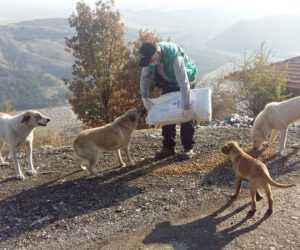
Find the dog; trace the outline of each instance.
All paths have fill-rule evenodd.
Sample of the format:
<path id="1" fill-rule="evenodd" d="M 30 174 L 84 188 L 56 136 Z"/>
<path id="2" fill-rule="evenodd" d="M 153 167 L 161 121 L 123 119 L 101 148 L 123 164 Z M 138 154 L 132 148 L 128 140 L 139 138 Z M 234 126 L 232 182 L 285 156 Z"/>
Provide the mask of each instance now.
<path id="1" fill-rule="evenodd" d="M 129 147 L 133 131 L 136 127 L 140 118 L 145 116 L 147 110 L 130 109 L 123 115 L 112 122 L 104 126 L 85 130 L 79 133 L 75 139 L 73 143 L 74 152 L 80 157 L 89 161 L 89 165 L 88 168 L 89 172 L 97 176 L 101 176 L 101 174 L 96 173 L 94 168 L 97 162 L 100 151 L 114 151 L 121 167 L 125 167 L 127 165 L 122 161 L 120 149 L 122 149 L 124 152 L 130 165 L 136 164 L 131 160 L 129 152 Z M 85 170 L 87 168 L 81 167 Z"/>
<path id="2" fill-rule="evenodd" d="M 285 101 L 268 103 L 263 110 L 259 113 L 254 122 L 250 135 L 253 146 L 254 149 L 258 149 L 265 140 L 267 140 L 267 137 L 270 136 L 268 142 L 263 143 L 268 146 L 273 142 L 280 131 L 280 147 L 276 154 L 280 155 L 284 151 L 286 142 L 286 138 L 288 129 L 288 125 L 294 122 L 300 118 L 300 96 Z"/>
<path id="3" fill-rule="evenodd" d="M 230 196 L 233 198 L 237 198 L 241 188 L 242 180 L 245 179 L 249 180 L 250 188 L 250 192 L 252 200 L 251 210 L 248 212 L 253 215 L 256 210 L 256 199 L 259 200 L 262 198 L 258 191 L 259 186 L 264 188 L 268 198 L 269 207 L 267 211 L 268 215 L 273 213 L 273 201 L 271 189 L 270 185 L 281 188 L 286 188 L 291 187 L 296 185 L 292 184 L 280 184 L 276 182 L 271 178 L 268 170 L 265 164 L 258 160 L 252 157 L 243 151 L 240 147 L 239 143 L 234 141 L 229 141 L 222 149 L 222 153 L 229 155 L 232 162 L 233 168 L 236 178 L 236 189 L 235 193 Z"/>
<path id="4" fill-rule="evenodd" d="M 28 164 L 29 168 L 28 173 L 32 175 L 37 173 L 36 172 L 33 165 L 32 158 L 32 150 L 33 132 L 36 127 L 42 126 L 46 126 L 50 121 L 50 119 L 39 112 L 34 110 L 29 110 L 14 116 L 4 113 L 0 113 L 0 160 L 2 164 L 7 165 L 9 164 L 5 161 L 2 156 L 2 151 L 6 143 L 12 156 L 12 157 L 17 179 L 24 179 L 22 172 L 18 163 L 17 153 L 19 148 L 23 145 L 25 145 L 28 159 Z"/>

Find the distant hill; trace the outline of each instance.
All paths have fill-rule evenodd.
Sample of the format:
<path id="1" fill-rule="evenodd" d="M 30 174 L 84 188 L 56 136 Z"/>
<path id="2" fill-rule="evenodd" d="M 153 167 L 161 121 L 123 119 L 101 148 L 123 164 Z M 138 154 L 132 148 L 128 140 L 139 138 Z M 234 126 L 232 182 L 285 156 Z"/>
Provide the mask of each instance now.
<path id="1" fill-rule="evenodd" d="M 73 34 L 66 19 L 44 19 L 42 20 L 28 21 L 4 26 L 0 26 L 0 86 L 1 90 L 0 97 L 0 104 L 10 101 L 13 109 L 21 110 L 31 108 L 37 108 L 61 105 L 66 103 L 64 95 L 67 91 L 61 80 L 62 77 L 71 77 L 71 70 L 72 56 L 65 52 L 64 37 Z"/>
<path id="2" fill-rule="evenodd" d="M 71 74 L 71 70 L 70 66 L 72 61 L 72 56 L 64 51 L 65 46 L 64 37 L 69 36 L 73 34 L 66 19 L 44 19 L 42 20 L 28 21 L 5 26 L 0 26 L 0 63 L 8 67 L 26 70 L 32 70 L 46 72 L 60 78 L 64 76 L 68 78 Z"/>
<path id="3" fill-rule="evenodd" d="M 67 89 L 60 78 L 72 79 L 72 64 L 74 60 L 72 56 L 64 50 L 66 48 L 65 41 L 65 37 L 70 37 L 74 34 L 74 30 L 70 28 L 67 19 L 57 18 L 53 19 L 43 19 L 23 22 L 2 26 L 0 26 L 0 105 L 10 101 L 13 109 L 19 110 L 33 108 L 42 108 L 52 106 L 60 106 L 66 103 L 65 93 L 67 93 Z M 136 30 L 130 29 L 126 29 L 128 39 L 133 38 L 133 33 L 137 34 Z"/>
<path id="4" fill-rule="evenodd" d="M 70 37 L 74 34 L 74 30 L 70 28 L 67 19 L 60 18 L 27 21 L 3 26 L 0 26 L 0 70 L 3 74 L 0 77 L 0 85 L 2 93 L 0 95 L 0 104 L 4 104 L 7 100 L 11 100 L 13 109 L 42 108 L 61 105 L 67 103 L 64 94 L 68 91 L 60 79 L 63 78 L 72 79 L 72 64 L 74 60 L 72 56 L 64 50 L 66 48 L 65 41 L 65 37 Z M 193 21 L 187 22 L 174 33 L 175 23 L 170 26 L 170 34 L 168 34 L 166 23 L 161 33 L 155 32 L 166 37 L 170 35 L 171 40 L 183 46 L 185 51 L 195 62 L 198 67 L 199 77 L 219 67 L 232 59 L 232 57 L 221 53 L 208 50 L 199 45 L 207 38 L 203 30 L 208 30 L 207 24 L 203 23 L 203 28 L 197 27 L 197 24 L 193 23 L 196 19 L 196 13 L 194 13 Z M 124 41 L 127 42 L 136 40 L 138 35 L 138 30 L 134 28 L 126 26 L 124 29 Z M 174 21 L 179 14 L 178 20 L 183 20 L 184 15 L 179 11 L 169 15 Z M 147 14 L 143 12 L 139 14 L 139 20 L 143 19 L 141 14 Z"/>
<path id="5" fill-rule="evenodd" d="M 266 46 L 276 55 L 282 57 L 292 57 L 298 55 L 300 52 L 300 15 L 291 15 L 287 16 L 281 16 L 267 17 L 254 21 L 244 21 L 237 23 L 207 42 L 208 48 L 241 53 L 247 51 L 252 51 L 258 49 L 262 41 L 266 41 Z"/>
<path id="6" fill-rule="evenodd" d="M 206 42 L 227 28 L 241 20 L 245 19 L 254 18 L 251 14 L 239 11 L 235 11 L 222 7 L 206 7 L 202 8 L 196 8 L 171 10 L 153 9 L 147 9 L 138 11 L 136 10 L 131 11 L 129 10 L 121 14 L 122 19 L 127 26 L 138 29 L 143 28 L 149 28 L 150 30 L 154 30 L 165 38 L 171 37 L 172 41 L 179 43 L 187 47 L 204 47 Z"/>
<path id="7" fill-rule="evenodd" d="M 11 69 L 1 66 L 0 67 L 0 105 L 3 106 L 7 103 L 11 104 L 12 109 L 20 110 L 29 109 L 34 109 L 38 107 L 42 107 L 57 106 L 65 104 L 66 102 L 64 95 L 66 92 L 65 87 L 62 82 L 58 82 L 49 75 L 36 71 L 29 70 Z"/>
<path id="8" fill-rule="evenodd" d="M 255 21 L 240 21 L 246 18 L 253 18 L 251 14 L 228 10 L 224 8 L 214 8 L 172 10 L 167 11 L 156 9 L 135 11 L 129 10 L 125 13 L 121 13 L 122 20 L 125 24 L 124 33 L 124 42 L 135 41 L 138 35 L 138 29 L 147 28 L 166 39 L 171 36 L 171 41 L 183 46 L 184 50 L 196 64 L 199 72 L 198 79 L 224 65 L 235 61 L 238 55 L 248 50 L 252 51 L 258 49 L 262 41 L 266 41 L 267 47 L 273 51 L 275 55 L 283 58 L 296 56 L 300 51 L 300 34 L 298 30 L 300 26 L 300 15 L 263 18 Z M 0 26 L 0 104 L 4 104 L 7 99 L 11 101 L 14 109 L 38 108 L 61 105 L 67 103 L 64 95 L 67 90 L 60 78 L 72 79 L 72 65 L 74 58 L 69 53 L 65 52 L 65 37 L 71 37 L 75 32 L 70 27 L 66 18 L 51 18 L 22 22 L 8 25 Z"/>

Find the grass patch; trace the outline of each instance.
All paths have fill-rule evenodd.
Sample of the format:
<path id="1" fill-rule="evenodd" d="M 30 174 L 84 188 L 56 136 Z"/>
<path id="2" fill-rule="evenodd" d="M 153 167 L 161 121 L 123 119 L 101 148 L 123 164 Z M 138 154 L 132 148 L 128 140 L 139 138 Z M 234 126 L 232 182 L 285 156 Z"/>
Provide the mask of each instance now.
<path id="1" fill-rule="evenodd" d="M 52 125 L 45 127 L 37 128 L 34 130 L 33 147 L 36 147 L 46 145 L 50 145 L 54 147 L 67 146 L 73 145 L 72 144 L 75 137 L 75 135 L 74 134 L 67 131 L 58 132 Z"/>

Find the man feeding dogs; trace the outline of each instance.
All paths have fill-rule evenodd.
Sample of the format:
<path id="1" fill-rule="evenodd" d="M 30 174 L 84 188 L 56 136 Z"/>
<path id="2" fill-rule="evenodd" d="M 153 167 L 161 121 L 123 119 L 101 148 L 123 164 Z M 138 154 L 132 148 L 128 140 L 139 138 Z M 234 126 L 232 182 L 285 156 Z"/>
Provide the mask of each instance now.
<path id="1" fill-rule="evenodd" d="M 181 47 L 173 43 L 167 42 L 160 42 L 156 43 L 150 42 L 144 42 L 140 49 L 141 58 L 139 64 L 143 67 L 140 78 L 140 88 L 142 100 L 144 105 L 147 110 L 150 110 L 153 104 L 147 97 L 151 79 L 153 79 L 156 86 L 162 89 L 162 94 L 166 94 L 171 92 L 180 90 L 183 110 L 182 117 L 191 120 L 188 122 L 182 123 L 180 132 L 182 145 L 184 150 L 184 156 L 191 159 L 193 155 L 193 146 L 195 142 L 193 141 L 194 129 L 192 119 L 191 103 L 190 98 L 190 89 L 195 87 L 197 69 L 194 63 L 183 51 Z M 156 152 L 155 157 L 158 159 L 162 159 L 175 154 L 175 147 L 176 125 L 167 125 L 162 127 L 163 147 L 160 151 Z"/>

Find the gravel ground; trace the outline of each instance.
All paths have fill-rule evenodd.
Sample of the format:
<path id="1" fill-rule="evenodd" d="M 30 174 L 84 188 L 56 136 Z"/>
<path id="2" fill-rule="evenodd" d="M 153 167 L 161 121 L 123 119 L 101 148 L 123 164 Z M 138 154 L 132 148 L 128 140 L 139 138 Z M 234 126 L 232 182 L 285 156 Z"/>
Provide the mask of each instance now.
<path id="1" fill-rule="evenodd" d="M 258 203 L 258 212 L 251 218 L 247 217 L 247 212 L 250 208 L 248 184 L 244 183 L 240 198 L 233 203 L 228 197 L 236 185 L 230 161 L 219 151 L 227 140 L 237 140 L 244 143 L 245 148 L 250 147 L 249 138 L 250 128 L 220 128 L 216 129 L 198 128 L 195 135 L 195 157 L 190 160 L 184 160 L 179 155 L 163 160 L 157 161 L 152 157 L 161 145 L 160 130 L 154 129 L 135 131 L 131 146 L 131 153 L 136 163 L 135 167 L 117 168 L 117 158 L 112 154 L 107 153 L 100 157 L 97 170 L 104 173 L 102 177 L 94 177 L 79 168 L 79 164 L 75 162 L 72 148 L 66 147 L 54 148 L 50 146 L 35 148 L 33 153 L 34 165 L 39 168 L 36 176 L 29 176 L 23 181 L 15 180 L 12 166 L 1 166 L 0 183 L 0 249 L 179 249 L 300 249 L 299 230 L 300 207 L 299 186 L 287 189 L 273 188 L 275 211 L 270 217 L 266 217 L 267 203 L 266 198 Z M 255 156 L 267 163 L 271 176 L 279 182 L 298 183 L 300 179 L 299 148 L 292 145 L 300 139 L 300 128 L 291 128 L 288 135 L 286 152 L 281 156 L 274 155 L 277 145 L 261 152 L 256 152 Z M 21 166 L 25 166 L 25 157 L 21 152 L 19 155 Z M 182 151 L 178 142 L 177 151 Z"/>

